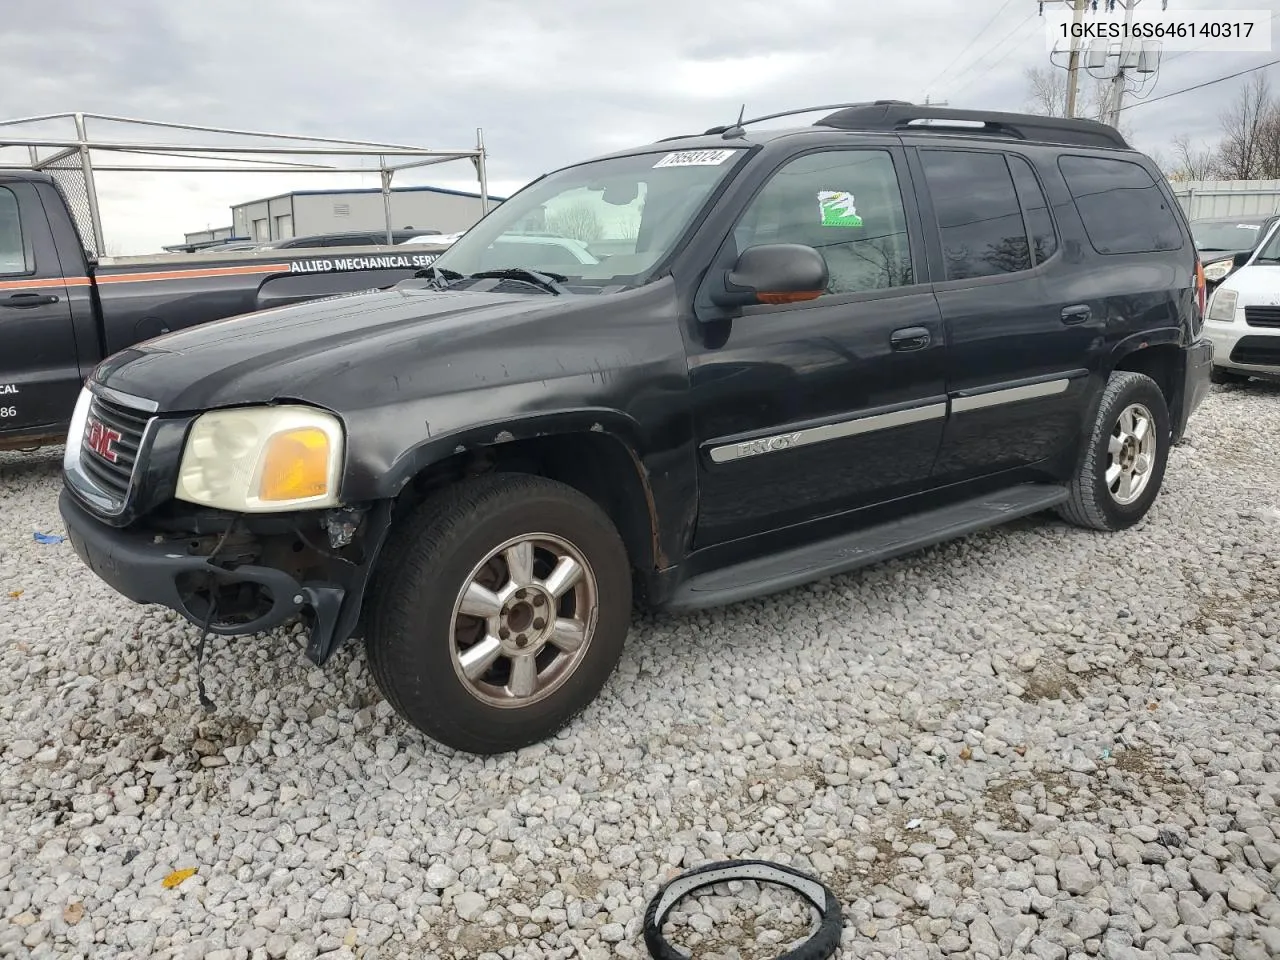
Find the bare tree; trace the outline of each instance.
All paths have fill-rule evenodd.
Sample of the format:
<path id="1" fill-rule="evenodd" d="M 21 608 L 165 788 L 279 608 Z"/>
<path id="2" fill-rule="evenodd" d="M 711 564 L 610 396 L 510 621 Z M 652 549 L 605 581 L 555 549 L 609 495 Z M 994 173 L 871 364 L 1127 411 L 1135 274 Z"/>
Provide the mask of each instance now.
<path id="1" fill-rule="evenodd" d="M 1219 163 L 1214 150 L 1208 147 L 1194 145 L 1187 135 L 1175 136 L 1172 142 L 1174 156 L 1170 166 L 1166 169 L 1169 180 L 1180 181 L 1199 181 L 1216 179 Z"/>
<path id="2" fill-rule="evenodd" d="M 1221 116 L 1223 136 L 1219 149 L 1219 172 L 1224 179 L 1265 179 L 1266 155 L 1271 152 L 1267 144 L 1268 132 L 1277 128 L 1277 114 L 1280 110 L 1280 105 L 1271 94 L 1268 81 L 1264 73 L 1258 73 L 1243 85 L 1235 101 Z"/>
<path id="3" fill-rule="evenodd" d="M 585 243 L 599 239 L 602 233 L 602 225 L 594 209 L 584 203 L 577 203 L 547 216 L 547 225 L 549 230 L 564 237 L 576 239 Z"/>
<path id="4" fill-rule="evenodd" d="M 1068 79 L 1065 71 L 1055 67 L 1027 68 L 1025 75 L 1028 84 L 1027 107 L 1028 112 L 1048 116 L 1065 116 L 1068 96 Z M 1076 116 L 1097 120 L 1105 120 L 1111 101 L 1111 89 L 1108 83 L 1089 77 L 1082 72 L 1082 79 L 1077 93 Z"/>
<path id="5" fill-rule="evenodd" d="M 1258 151 L 1259 177 L 1263 179 L 1280 179 L 1280 102 L 1273 101 L 1272 107 L 1260 126 L 1258 140 Z"/>
<path id="6" fill-rule="evenodd" d="M 1181 179 L 1176 170 L 1176 165 L 1163 150 L 1158 149 L 1148 150 L 1148 155 L 1157 168 L 1166 179 L 1172 182 L 1176 182 Z"/>
<path id="7" fill-rule="evenodd" d="M 1025 72 L 1028 91 L 1025 106 L 1028 112 L 1039 115 L 1065 117 L 1068 95 L 1068 79 L 1066 71 L 1055 67 L 1039 68 L 1028 68 Z M 1081 70 L 1076 105 L 1076 117 L 1106 122 L 1112 103 L 1112 88 L 1109 82 L 1096 79 Z M 1128 140 L 1133 141 L 1132 132 L 1128 125 L 1122 123 L 1117 126 L 1121 134 Z"/>

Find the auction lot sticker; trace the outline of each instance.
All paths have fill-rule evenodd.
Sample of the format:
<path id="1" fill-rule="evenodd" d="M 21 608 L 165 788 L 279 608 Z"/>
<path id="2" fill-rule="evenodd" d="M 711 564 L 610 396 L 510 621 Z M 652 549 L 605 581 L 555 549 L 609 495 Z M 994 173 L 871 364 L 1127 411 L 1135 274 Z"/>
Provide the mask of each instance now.
<path id="1" fill-rule="evenodd" d="M 692 150 L 675 152 L 667 154 L 654 164 L 654 168 L 683 166 L 718 165 L 731 158 L 737 151 L 733 149 L 721 150 Z"/>

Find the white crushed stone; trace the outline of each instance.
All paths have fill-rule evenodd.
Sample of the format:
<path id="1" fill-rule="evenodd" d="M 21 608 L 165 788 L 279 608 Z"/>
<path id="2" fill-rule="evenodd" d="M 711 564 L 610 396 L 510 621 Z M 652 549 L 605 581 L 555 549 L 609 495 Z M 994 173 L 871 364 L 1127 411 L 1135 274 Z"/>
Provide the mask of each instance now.
<path id="1" fill-rule="evenodd" d="M 782 860 L 817 872 L 845 904 L 843 958 L 1267 958 L 1280 954 L 1280 387 L 1214 387 L 1186 444 L 1173 452 L 1164 492 L 1144 525 L 1118 536 L 1097 535 L 1039 517 L 854 574 L 729 609 L 638 622 L 618 673 L 600 699 L 560 737 L 507 758 L 475 759 L 434 746 L 401 723 L 378 697 L 358 646 L 344 648 L 322 672 L 304 661 L 297 631 L 212 643 L 205 675 L 217 712 L 206 716 L 195 696 L 194 630 L 164 611 L 133 606 L 85 571 L 67 545 L 36 544 L 32 531 L 57 532 L 58 449 L 0 457 L 0 957 L 27 958 L 475 958 L 646 957 L 639 930 L 649 897 L 676 870 L 729 856 Z M 674 942 L 743 958 L 774 956 L 805 934 L 806 913 L 792 893 L 746 885 L 685 900 L 667 928 Z M 198 871 L 172 890 L 161 881 L 183 867 Z"/>

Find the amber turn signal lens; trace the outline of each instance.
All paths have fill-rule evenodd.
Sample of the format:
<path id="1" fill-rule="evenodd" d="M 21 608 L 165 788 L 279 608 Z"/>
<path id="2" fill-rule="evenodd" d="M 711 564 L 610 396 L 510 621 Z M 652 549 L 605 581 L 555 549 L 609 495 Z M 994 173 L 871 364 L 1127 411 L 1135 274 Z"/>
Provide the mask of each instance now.
<path id="1" fill-rule="evenodd" d="M 323 430 L 313 427 L 305 427 L 278 434 L 269 439 L 260 484 L 260 499 L 266 501 L 281 501 L 303 499 L 325 495 L 328 488 L 329 438 Z"/>
<path id="2" fill-rule="evenodd" d="M 798 291 L 779 293 L 758 293 L 757 298 L 763 304 L 775 305 L 814 300 L 821 296 L 824 291 Z"/>

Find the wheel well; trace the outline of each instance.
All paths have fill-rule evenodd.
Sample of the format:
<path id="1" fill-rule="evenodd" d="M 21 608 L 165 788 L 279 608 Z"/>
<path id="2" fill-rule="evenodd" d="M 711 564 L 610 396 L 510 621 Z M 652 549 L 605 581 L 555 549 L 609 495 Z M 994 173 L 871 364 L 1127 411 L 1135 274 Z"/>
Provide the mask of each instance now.
<path id="1" fill-rule="evenodd" d="M 1113 368 L 1117 371 L 1129 371 L 1143 374 L 1153 379 L 1160 389 L 1171 412 L 1177 406 L 1183 359 L 1182 350 L 1175 344 L 1160 344 L 1131 352 L 1120 359 Z"/>
<path id="2" fill-rule="evenodd" d="M 401 494 L 399 507 L 412 506 L 442 487 L 487 472 L 524 472 L 563 482 L 592 499 L 605 510 L 621 536 L 633 567 L 639 571 L 655 567 L 656 514 L 640 463 L 622 441 L 607 433 L 583 432 L 515 440 L 459 453 L 433 464 L 417 474 Z"/>

